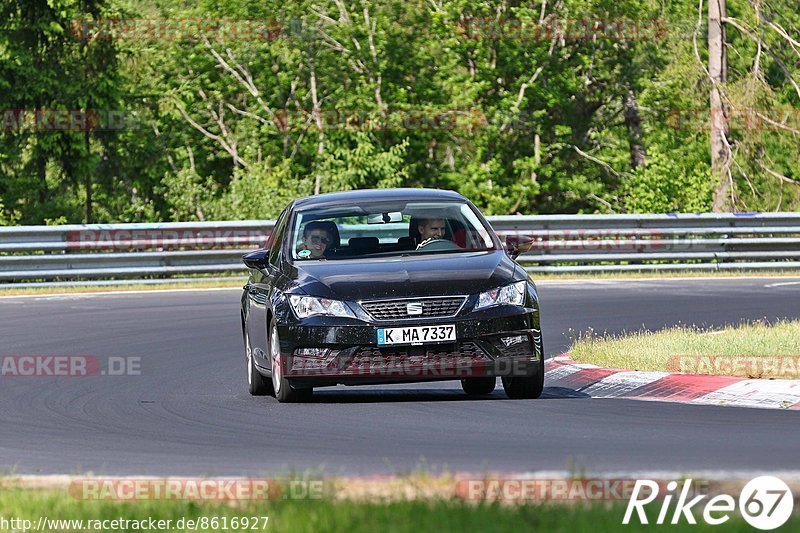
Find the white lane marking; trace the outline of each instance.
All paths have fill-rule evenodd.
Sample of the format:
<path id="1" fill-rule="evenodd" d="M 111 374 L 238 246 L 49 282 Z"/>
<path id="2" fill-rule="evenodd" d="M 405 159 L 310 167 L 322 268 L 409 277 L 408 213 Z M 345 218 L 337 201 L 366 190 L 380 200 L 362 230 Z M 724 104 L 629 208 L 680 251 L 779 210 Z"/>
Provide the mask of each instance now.
<path id="1" fill-rule="evenodd" d="M 578 367 L 575 365 L 563 365 L 552 369 L 545 372 L 545 380 L 548 381 L 559 380 L 567 377 L 575 373 L 579 372 L 584 369 Z"/>
<path id="2" fill-rule="evenodd" d="M 763 287 L 770 288 L 783 286 L 796 285 L 800 285 L 800 281 L 794 281 L 792 282 L 787 282 L 777 283 L 767 284 Z"/>
<path id="3" fill-rule="evenodd" d="M 581 470 L 581 478 L 586 479 L 601 479 L 616 480 L 625 479 L 680 480 L 689 478 L 729 483 L 738 481 L 744 483 L 756 477 L 767 474 L 776 476 L 787 482 L 794 483 L 800 482 L 800 471 L 796 470 L 654 470 L 588 470 Z M 104 481 L 110 476 L 117 480 L 185 480 L 187 477 L 167 476 L 130 475 L 127 471 L 124 475 L 115 475 L 111 472 L 102 477 L 94 474 L 72 475 L 33 475 L 29 474 L 3 476 L 0 480 L 12 485 L 29 485 L 34 488 L 56 488 L 65 487 L 77 481 L 97 480 Z M 508 471 L 492 470 L 490 471 L 457 471 L 450 475 L 454 480 L 493 479 L 526 480 L 575 480 L 575 470 Z M 391 483 L 396 486 L 396 480 L 405 480 L 405 476 L 392 474 L 378 475 L 342 475 L 325 475 L 325 479 L 340 481 L 344 483 L 353 482 Z M 238 476 L 212 477 L 203 476 L 203 480 L 234 481 L 238 480 L 251 481 L 252 478 Z M 282 471 L 275 471 L 272 476 L 286 476 Z"/>
<path id="4" fill-rule="evenodd" d="M 690 401 L 677 401 L 679 403 L 689 403 L 693 404 L 781 409 L 800 403 L 800 380 L 784 380 L 742 380 Z M 611 375 L 585 388 L 580 391 L 594 398 L 613 398 L 624 397 L 635 389 L 649 384 L 672 374 L 667 372 L 622 371 Z M 545 374 L 547 380 L 560 380 L 584 369 L 574 365 L 556 367 Z M 636 399 L 656 401 L 676 401 L 667 399 L 642 397 Z"/>
<path id="5" fill-rule="evenodd" d="M 776 408 L 786 408 L 800 402 L 800 380 L 778 379 L 780 380 L 744 380 L 727 386 L 693 400 L 688 403 Z"/>
<path id="6" fill-rule="evenodd" d="M 586 388 L 582 392 L 594 397 L 617 397 L 622 396 L 638 388 L 656 381 L 671 374 L 667 372 L 655 372 L 623 371 L 608 376 Z"/>
<path id="7" fill-rule="evenodd" d="M 581 470 L 582 478 L 587 479 L 640 479 L 663 480 L 680 480 L 690 478 L 712 481 L 720 481 L 727 482 L 739 480 L 744 482 L 765 474 L 774 475 L 786 481 L 800 481 L 800 470 L 774 470 L 766 472 L 762 470 L 694 470 L 688 469 L 683 471 L 660 470 Z M 486 479 L 499 478 L 503 475 L 511 479 L 575 479 L 575 471 L 543 471 L 516 473 L 512 472 L 496 472 L 482 473 L 480 479 Z M 460 472 L 455 474 L 456 479 L 470 478 L 475 473 L 466 473 Z"/>
<path id="8" fill-rule="evenodd" d="M 217 287 L 213 288 L 194 288 L 172 289 L 159 289 L 145 290 L 88 292 L 84 293 L 67 293 L 45 294 L 31 294 L 0 296 L 0 300 L 8 299 L 31 298 L 44 300 L 57 299 L 69 299 L 88 298 L 98 296 L 119 296 L 149 294 L 178 293 L 183 292 L 202 292 L 231 291 L 233 290 L 242 291 L 241 287 Z"/>
<path id="9" fill-rule="evenodd" d="M 574 366 L 581 369 L 592 369 L 601 368 L 600 366 L 592 364 L 584 363 L 572 363 L 572 366 Z"/>

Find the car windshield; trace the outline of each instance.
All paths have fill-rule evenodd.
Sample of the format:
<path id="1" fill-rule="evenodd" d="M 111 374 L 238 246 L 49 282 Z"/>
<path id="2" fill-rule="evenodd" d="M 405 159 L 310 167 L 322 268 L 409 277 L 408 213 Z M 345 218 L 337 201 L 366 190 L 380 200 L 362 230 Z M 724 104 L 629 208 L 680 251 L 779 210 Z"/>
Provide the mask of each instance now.
<path id="1" fill-rule="evenodd" d="M 380 256 L 458 253 L 491 250 L 496 248 L 489 229 L 467 203 L 452 201 L 381 203 L 366 205 L 341 206 L 302 210 L 297 213 L 288 236 L 290 240 L 293 260 L 332 259 L 354 259 Z"/>

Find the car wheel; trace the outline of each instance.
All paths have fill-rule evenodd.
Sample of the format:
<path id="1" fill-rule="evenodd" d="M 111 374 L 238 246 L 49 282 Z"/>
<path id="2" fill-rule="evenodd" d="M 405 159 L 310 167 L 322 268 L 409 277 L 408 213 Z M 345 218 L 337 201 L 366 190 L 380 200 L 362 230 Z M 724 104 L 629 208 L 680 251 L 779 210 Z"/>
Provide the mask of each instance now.
<path id="1" fill-rule="evenodd" d="M 252 352 L 249 341 L 249 337 L 245 328 L 244 334 L 244 338 L 246 358 L 246 365 L 248 388 L 250 394 L 256 396 L 273 395 L 272 383 L 263 376 L 257 369 L 253 360 Z"/>
<path id="2" fill-rule="evenodd" d="M 461 379 L 461 384 L 462 388 L 467 395 L 482 395 L 489 394 L 494 391 L 496 383 L 496 377 L 483 377 L 481 378 L 469 378 Z"/>
<path id="3" fill-rule="evenodd" d="M 510 399 L 535 399 L 540 397 L 543 390 L 543 372 L 531 377 L 502 377 L 503 388 Z"/>
<path id="4" fill-rule="evenodd" d="M 543 391 L 544 379 L 544 352 L 540 344 L 540 350 L 539 367 L 535 375 L 531 376 L 517 377 L 503 377 L 502 380 L 503 387 L 507 395 L 511 399 L 535 399 L 540 397 Z"/>
<path id="5" fill-rule="evenodd" d="M 299 389 L 293 388 L 283 372 L 284 366 L 280 349 L 280 345 L 277 326 L 273 319 L 270 329 L 269 341 L 272 370 L 272 384 L 276 399 L 280 402 L 293 403 L 309 401 L 313 394 L 313 388 Z"/>

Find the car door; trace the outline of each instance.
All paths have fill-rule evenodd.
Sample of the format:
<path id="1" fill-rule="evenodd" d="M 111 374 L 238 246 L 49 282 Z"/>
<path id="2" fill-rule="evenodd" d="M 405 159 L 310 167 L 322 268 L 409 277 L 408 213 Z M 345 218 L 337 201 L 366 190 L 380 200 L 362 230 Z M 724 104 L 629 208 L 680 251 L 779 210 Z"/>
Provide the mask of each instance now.
<path id="1" fill-rule="evenodd" d="M 246 319 L 252 351 L 257 365 L 266 368 L 271 368 L 268 354 L 267 333 L 268 327 L 267 318 L 270 296 L 279 272 L 278 268 L 286 222 L 288 218 L 289 208 L 287 208 L 279 217 L 268 243 L 269 253 L 267 267 L 259 270 L 251 270 L 248 285 L 248 311 Z"/>

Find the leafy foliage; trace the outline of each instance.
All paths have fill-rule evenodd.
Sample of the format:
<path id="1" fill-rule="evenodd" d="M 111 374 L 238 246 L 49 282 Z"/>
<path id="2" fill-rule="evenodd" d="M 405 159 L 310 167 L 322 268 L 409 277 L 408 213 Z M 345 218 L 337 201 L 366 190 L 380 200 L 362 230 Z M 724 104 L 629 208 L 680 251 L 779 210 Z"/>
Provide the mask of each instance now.
<path id="1" fill-rule="evenodd" d="M 516 1 L 338 0 L 164 2 L 160 0 L 25 0 L 0 7 L 0 109 L 4 110 L 0 144 L 0 224 L 96 221 L 200 220 L 275 217 L 289 199 L 320 192 L 372 187 L 438 187 L 459 190 L 489 214 L 708 211 L 712 201 L 708 127 L 709 110 L 705 19 L 698 26 L 697 3 L 686 0 L 571 0 L 530 4 Z M 790 3 L 728 0 L 729 77 L 723 89 L 732 113 L 731 143 L 737 210 L 800 209 L 800 123 L 799 54 L 800 16 Z M 7 110 L 121 111 L 124 121 L 101 128 L 19 128 Z M 136 21 L 113 35 L 98 30 L 106 19 Z M 145 20 L 165 20 L 158 33 L 141 23 Z M 779 124 L 750 120 L 756 110 Z"/>

